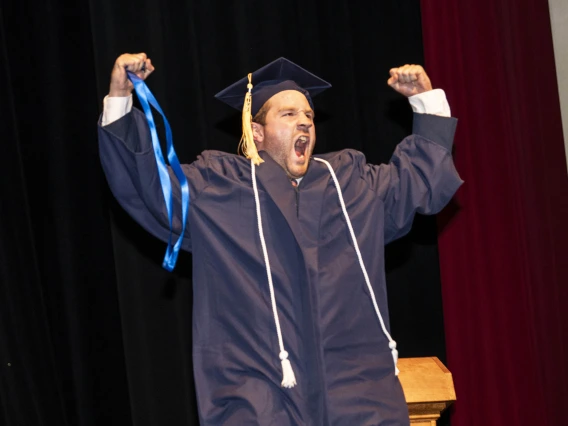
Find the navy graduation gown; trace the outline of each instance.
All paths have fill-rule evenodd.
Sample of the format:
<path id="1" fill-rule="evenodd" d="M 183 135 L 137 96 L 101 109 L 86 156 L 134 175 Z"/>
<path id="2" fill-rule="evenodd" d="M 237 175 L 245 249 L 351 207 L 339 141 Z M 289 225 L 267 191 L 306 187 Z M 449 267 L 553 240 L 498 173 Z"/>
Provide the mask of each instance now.
<path id="1" fill-rule="evenodd" d="M 263 224 L 283 338 L 298 384 L 292 389 L 281 388 L 282 369 L 256 215 L 250 161 L 240 156 L 217 151 L 205 151 L 191 164 L 182 166 L 190 184 L 191 205 L 182 248 L 193 252 L 193 362 L 201 425 L 346 425 L 408 425 L 408 411 L 388 344 L 372 305 L 331 176 L 325 164 L 312 160 L 298 188 L 293 187 L 282 168 L 264 152 L 260 153 L 265 162 L 256 168 Z M 330 162 L 338 178 L 362 255 L 384 320 L 389 329 L 384 263 L 384 245 L 409 231 L 415 213 L 432 214 L 442 209 L 462 183 L 452 161 L 451 148 L 457 120 L 415 113 L 413 134 L 400 143 L 388 165 L 368 165 L 363 154 L 352 149 L 318 156 Z M 147 231 L 166 242 L 169 228 L 149 133 L 144 115 L 136 109 L 121 119 L 99 130 L 100 156 L 110 188 L 122 207 Z M 171 174 L 176 198 L 174 228 L 180 229 L 179 188 Z"/>

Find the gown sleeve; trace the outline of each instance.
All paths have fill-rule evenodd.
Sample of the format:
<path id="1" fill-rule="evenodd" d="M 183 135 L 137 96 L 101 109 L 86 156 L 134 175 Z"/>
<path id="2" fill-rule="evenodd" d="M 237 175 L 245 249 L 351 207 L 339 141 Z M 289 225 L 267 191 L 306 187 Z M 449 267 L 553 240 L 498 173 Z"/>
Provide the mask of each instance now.
<path id="1" fill-rule="evenodd" d="M 160 182 L 149 129 L 144 114 L 136 108 L 110 125 L 98 127 L 100 160 L 111 191 L 119 203 L 135 221 L 150 233 L 162 241 L 167 242 L 170 234 L 168 217 Z M 183 172 L 187 176 L 190 192 L 190 204 L 207 184 L 207 173 L 206 160 L 200 155 L 194 163 L 182 165 Z M 174 211 L 172 241 L 178 237 L 182 227 L 181 212 L 181 194 L 179 184 L 172 170 L 168 167 L 172 186 Z M 190 226 L 187 222 L 182 242 L 182 250 L 191 251 L 191 241 Z"/>
<path id="2" fill-rule="evenodd" d="M 449 118 L 426 114 L 414 114 L 413 134 L 404 139 L 397 147 L 388 164 L 376 165 L 360 164 L 363 177 L 383 201 L 385 208 L 385 244 L 405 235 L 411 228 L 415 213 L 426 214 L 437 214 L 449 201 L 463 182 L 455 169 L 451 151 L 457 122 L 456 118 Z"/>

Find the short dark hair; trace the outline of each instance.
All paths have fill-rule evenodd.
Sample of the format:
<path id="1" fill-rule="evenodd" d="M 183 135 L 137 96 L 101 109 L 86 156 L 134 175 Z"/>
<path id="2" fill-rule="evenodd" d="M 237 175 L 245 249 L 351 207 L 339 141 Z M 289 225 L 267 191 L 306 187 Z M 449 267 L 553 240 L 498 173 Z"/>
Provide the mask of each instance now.
<path id="1" fill-rule="evenodd" d="M 268 100 L 261 108 L 253 118 L 252 121 L 256 123 L 260 124 L 264 126 L 266 123 L 266 116 L 268 112 L 270 109 L 270 103 Z"/>

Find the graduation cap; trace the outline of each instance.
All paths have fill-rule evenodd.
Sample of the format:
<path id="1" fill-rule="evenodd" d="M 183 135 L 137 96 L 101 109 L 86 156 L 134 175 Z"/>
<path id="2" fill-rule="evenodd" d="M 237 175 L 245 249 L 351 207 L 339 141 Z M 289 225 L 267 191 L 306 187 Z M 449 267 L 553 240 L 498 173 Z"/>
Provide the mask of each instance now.
<path id="1" fill-rule="evenodd" d="M 296 90 L 305 95 L 313 110 L 312 98 L 332 85 L 285 58 L 281 57 L 243 78 L 216 94 L 215 97 L 238 110 L 242 110 L 243 120 L 243 135 L 238 149 L 248 158 L 252 159 L 256 165 L 264 161 L 259 156 L 254 143 L 251 126 L 252 118 L 271 97 L 282 91 L 289 90 Z"/>

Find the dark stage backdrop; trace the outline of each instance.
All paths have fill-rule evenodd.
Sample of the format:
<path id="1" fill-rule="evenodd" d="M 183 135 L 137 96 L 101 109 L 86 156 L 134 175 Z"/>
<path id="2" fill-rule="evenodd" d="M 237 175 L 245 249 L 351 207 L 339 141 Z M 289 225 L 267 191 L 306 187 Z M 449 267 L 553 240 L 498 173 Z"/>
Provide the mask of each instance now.
<path id="1" fill-rule="evenodd" d="M 181 254 L 175 273 L 169 274 L 160 267 L 165 247 L 140 229 L 115 204 L 104 181 L 97 154 L 96 124 L 115 57 L 124 52 L 147 52 L 158 69 L 148 82 L 171 122 L 178 154 L 183 162 L 190 162 L 202 149 L 218 149 L 235 152 L 240 130 L 240 116 L 212 98 L 215 93 L 240 77 L 283 55 L 331 82 L 334 87 L 316 99 L 318 138 L 317 153 L 350 147 L 366 152 L 369 162 L 387 162 L 395 146 L 411 129 L 411 111 L 406 101 L 386 86 L 389 67 L 423 62 L 419 1 L 376 2 L 322 1 L 209 1 L 41 0 L 22 2 L 2 0 L 0 10 L 0 108 L 2 144 L 0 191 L 0 423 L 8 426 L 65 425 L 195 425 L 196 421 L 191 356 L 191 313 L 192 287 L 190 254 Z M 393 335 L 399 343 L 400 356 L 445 356 L 435 219 L 419 217 L 410 235 L 388 248 L 388 277 Z"/>

